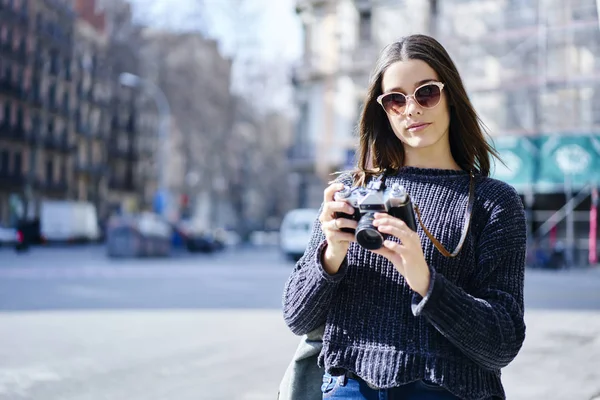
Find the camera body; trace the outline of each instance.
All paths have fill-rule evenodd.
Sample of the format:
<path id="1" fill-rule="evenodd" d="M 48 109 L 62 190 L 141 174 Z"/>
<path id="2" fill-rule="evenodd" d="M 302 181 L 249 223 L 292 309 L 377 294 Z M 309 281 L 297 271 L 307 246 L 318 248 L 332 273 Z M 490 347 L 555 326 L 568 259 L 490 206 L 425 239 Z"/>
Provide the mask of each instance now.
<path id="1" fill-rule="evenodd" d="M 373 225 L 374 213 L 387 213 L 392 216 L 401 219 L 411 230 L 416 231 L 416 223 L 412 203 L 408 194 L 404 187 L 398 183 L 394 183 L 391 187 L 381 189 L 378 185 L 365 187 L 354 187 L 346 186 L 340 191 L 334 194 L 334 201 L 344 201 L 348 203 L 355 209 L 352 215 L 344 213 L 336 213 L 335 218 L 347 218 L 356 220 L 358 223 L 357 229 L 342 228 L 343 232 L 354 233 L 357 241 L 363 248 L 370 250 L 375 250 L 381 248 L 385 239 L 384 235 L 379 232 Z"/>

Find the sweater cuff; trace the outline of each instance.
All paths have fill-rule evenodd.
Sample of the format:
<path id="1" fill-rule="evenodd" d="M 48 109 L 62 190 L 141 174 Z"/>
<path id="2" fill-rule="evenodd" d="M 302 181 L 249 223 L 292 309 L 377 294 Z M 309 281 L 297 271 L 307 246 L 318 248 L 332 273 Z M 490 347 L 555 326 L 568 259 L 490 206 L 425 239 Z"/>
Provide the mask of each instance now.
<path id="1" fill-rule="evenodd" d="M 414 316 L 420 316 L 429 309 L 436 306 L 444 291 L 445 283 L 442 276 L 436 273 L 434 269 L 430 267 L 430 285 L 424 298 L 418 293 L 413 293 L 411 308 Z"/>
<path id="2" fill-rule="evenodd" d="M 339 270 L 336 274 L 330 274 L 324 269 L 323 262 L 323 258 L 325 250 L 327 246 L 327 241 L 323 240 L 317 249 L 315 253 L 315 258 L 313 262 L 322 278 L 323 278 L 329 282 L 335 283 L 340 281 L 346 275 L 347 269 L 347 255 L 343 260 Z"/>

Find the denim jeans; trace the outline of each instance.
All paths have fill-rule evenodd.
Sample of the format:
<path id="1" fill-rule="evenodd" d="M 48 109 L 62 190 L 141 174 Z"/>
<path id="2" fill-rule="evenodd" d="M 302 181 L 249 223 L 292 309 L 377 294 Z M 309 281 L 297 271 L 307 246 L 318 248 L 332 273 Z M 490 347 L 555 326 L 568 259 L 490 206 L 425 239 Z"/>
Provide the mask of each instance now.
<path id="1" fill-rule="evenodd" d="M 422 381 L 418 381 L 390 389 L 373 389 L 363 380 L 351 378 L 345 375 L 335 376 L 325 373 L 323 377 L 323 383 L 321 389 L 324 399 L 357 400 L 460 400 L 459 398 L 440 386 Z"/>

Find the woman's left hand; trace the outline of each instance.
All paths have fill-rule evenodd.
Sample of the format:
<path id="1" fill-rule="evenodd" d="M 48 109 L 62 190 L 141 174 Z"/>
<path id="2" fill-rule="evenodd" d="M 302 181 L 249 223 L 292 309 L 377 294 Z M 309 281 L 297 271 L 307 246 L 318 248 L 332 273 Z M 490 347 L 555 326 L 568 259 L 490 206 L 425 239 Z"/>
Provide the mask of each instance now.
<path id="1" fill-rule="evenodd" d="M 373 224 L 381 233 L 391 235 L 399 239 L 401 243 L 397 243 L 390 240 L 384 240 L 384 246 L 377 250 L 373 250 L 374 253 L 382 256 L 389 260 L 404 278 L 412 290 L 425 297 L 430 284 L 430 272 L 422 250 L 420 239 L 417 233 L 412 230 L 401 220 L 385 213 L 376 213 Z"/>

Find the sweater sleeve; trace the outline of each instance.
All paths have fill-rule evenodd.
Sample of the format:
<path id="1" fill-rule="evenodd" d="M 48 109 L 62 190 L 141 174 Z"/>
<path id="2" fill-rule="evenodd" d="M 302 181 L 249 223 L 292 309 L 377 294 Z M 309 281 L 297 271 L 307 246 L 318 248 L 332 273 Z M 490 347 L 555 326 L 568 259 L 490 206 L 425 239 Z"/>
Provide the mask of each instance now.
<path id="1" fill-rule="evenodd" d="M 498 370 L 508 365 L 517 356 L 525 338 L 524 307 L 523 297 L 526 248 L 526 222 L 522 203 L 516 192 L 512 190 L 501 203 L 494 206 L 489 220 L 482 232 L 478 243 L 477 254 L 478 272 L 474 279 L 473 290 L 469 293 L 451 282 L 432 268 L 431 283 L 428 292 L 424 298 L 417 294 L 413 295 L 412 309 L 415 316 L 421 315 L 427 318 L 441 334 L 480 366 L 490 370 Z"/>
<path id="2" fill-rule="evenodd" d="M 283 295 L 283 308 L 284 320 L 292 332 L 297 335 L 302 335 L 312 331 L 324 323 L 338 284 L 345 277 L 347 265 L 345 258 L 338 272 L 333 276 L 324 270 L 322 262 L 322 255 L 326 246 L 326 240 L 321 228 L 320 222 L 317 218 L 313 225 L 311 237 L 305 253 L 297 263 L 286 283 Z"/>

